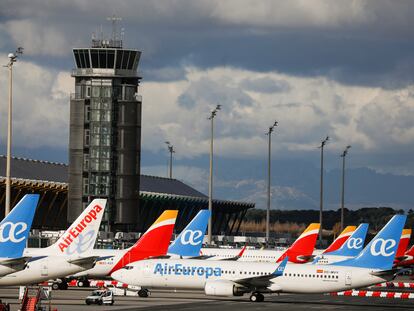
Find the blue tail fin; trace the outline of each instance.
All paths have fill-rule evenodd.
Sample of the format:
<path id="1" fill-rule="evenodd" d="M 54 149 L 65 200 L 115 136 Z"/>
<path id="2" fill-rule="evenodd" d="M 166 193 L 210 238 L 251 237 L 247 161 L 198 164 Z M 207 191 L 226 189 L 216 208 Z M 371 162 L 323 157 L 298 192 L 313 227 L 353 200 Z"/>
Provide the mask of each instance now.
<path id="1" fill-rule="evenodd" d="M 330 255 L 345 256 L 351 257 L 355 257 L 363 250 L 366 236 L 367 234 L 369 224 L 365 223 L 361 223 L 355 231 L 339 249 L 328 254 Z"/>
<path id="2" fill-rule="evenodd" d="M 388 270 L 392 268 L 394 259 L 405 223 L 406 219 L 406 215 L 395 215 L 371 241 L 357 257 L 344 261 L 335 263 L 332 265 L 358 267 L 384 270 Z"/>
<path id="3" fill-rule="evenodd" d="M 168 248 L 168 254 L 173 254 L 183 256 L 198 256 L 201 248 L 205 232 L 210 214 L 210 210 L 201 210 L 180 234 Z"/>
<path id="4" fill-rule="evenodd" d="M 288 262 L 289 258 L 286 256 L 279 265 L 273 273 L 274 276 L 277 277 L 282 276 L 284 272 L 286 266 Z"/>
<path id="5" fill-rule="evenodd" d="M 39 194 L 26 194 L 5 218 L 0 222 L 0 257 L 7 258 L 16 258 L 22 256 L 30 230 L 32 223 L 39 198 Z"/>

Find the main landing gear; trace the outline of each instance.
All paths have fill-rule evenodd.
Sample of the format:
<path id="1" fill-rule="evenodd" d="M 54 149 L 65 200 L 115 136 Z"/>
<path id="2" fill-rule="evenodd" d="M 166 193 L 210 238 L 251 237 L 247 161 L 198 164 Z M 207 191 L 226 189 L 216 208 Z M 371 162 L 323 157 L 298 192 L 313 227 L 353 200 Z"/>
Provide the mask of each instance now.
<path id="1" fill-rule="evenodd" d="M 143 298 L 147 298 L 148 297 L 150 293 L 148 289 L 142 289 L 138 291 L 138 296 Z"/>
<path id="2" fill-rule="evenodd" d="M 264 300 L 264 295 L 258 292 L 253 292 L 250 297 L 250 301 L 253 302 L 263 302 Z"/>
<path id="3" fill-rule="evenodd" d="M 79 279 L 77 282 L 77 286 L 80 287 L 89 287 L 90 285 L 90 283 L 88 279 Z"/>
<path id="4" fill-rule="evenodd" d="M 64 279 L 58 279 L 58 280 L 52 283 L 52 289 L 55 290 L 67 290 L 68 288 L 68 284 L 66 280 Z"/>

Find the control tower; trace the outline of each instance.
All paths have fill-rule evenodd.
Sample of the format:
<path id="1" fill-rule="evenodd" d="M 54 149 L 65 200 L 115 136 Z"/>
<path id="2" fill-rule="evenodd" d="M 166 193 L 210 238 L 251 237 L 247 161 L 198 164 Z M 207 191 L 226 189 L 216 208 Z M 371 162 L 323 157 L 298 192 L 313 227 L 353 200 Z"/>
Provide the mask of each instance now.
<path id="1" fill-rule="evenodd" d="M 141 131 L 141 112 L 142 102 L 141 97 L 137 95 L 140 78 L 137 72 L 141 51 L 123 48 L 122 39 L 118 37 L 114 27 L 111 39 L 92 39 L 91 48 L 74 48 L 73 53 L 76 67 L 71 74 L 75 79 L 75 93 L 71 94 L 70 105 L 69 173 L 68 210 L 68 222 L 75 220 L 88 203 L 95 198 L 108 198 L 108 203 L 104 220 L 105 230 L 109 231 L 126 230 L 134 230 L 138 222 L 140 161 Z"/>

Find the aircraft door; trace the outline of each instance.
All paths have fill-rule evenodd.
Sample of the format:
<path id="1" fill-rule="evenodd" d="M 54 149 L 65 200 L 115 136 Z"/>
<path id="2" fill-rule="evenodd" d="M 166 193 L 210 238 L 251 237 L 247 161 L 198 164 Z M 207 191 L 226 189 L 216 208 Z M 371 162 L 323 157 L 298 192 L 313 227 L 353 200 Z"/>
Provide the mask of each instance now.
<path id="1" fill-rule="evenodd" d="M 153 270 L 153 264 L 151 263 L 146 263 L 144 267 L 144 277 L 148 278 L 151 277 L 151 274 Z"/>
<path id="2" fill-rule="evenodd" d="M 346 271 L 345 274 L 345 285 L 347 286 L 351 286 L 352 284 L 352 272 L 350 271 Z"/>
<path id="3" fill-rule="evenodd" d="M 152 284 L 152 274 L 154 270 L 153 269 L 153 264 L 148 262 L 144 264 L 142 276 L 143 275 L 144 282 L 146 285 L 147 286 L 151 286 Z"/>

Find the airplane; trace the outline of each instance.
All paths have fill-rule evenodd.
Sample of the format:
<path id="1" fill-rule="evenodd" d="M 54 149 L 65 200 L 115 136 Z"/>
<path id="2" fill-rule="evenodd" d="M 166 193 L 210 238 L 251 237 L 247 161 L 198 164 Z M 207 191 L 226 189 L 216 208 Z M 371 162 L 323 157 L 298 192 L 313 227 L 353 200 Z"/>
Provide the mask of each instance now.
<path id="1" fill-rule="evenodd" d="M 5 285 L 24 285 L 37 283 L 52 279 L 56 279 L 91 268 L 99 258 L 96 256 L 87 256 L 88 252 L 92 249 L 95 243 L 106 204 L 106 199 L 94 199 L 62 236 L 52 245 L 48 247 L 39 249 L 33 248 L 26 248 L 24 251 L 24 256 L 32 257 L 27 263 L 25 269 L 4 276 L 0 278 L 0 286 Z"/>
<path id="2" fill-rule="evenodd" d="M 39 198 L 39 194 L 26 194 L 11 211 L 0 223 L 0 277 L 25 269 L 27 263 L 31 258 L 23 255 L 23 253 L 30 230 L 38 202 Z"/>
<path id="3" fill-rule="evenodd" d="M 324 252 L 313 260 L 312 264 L 320 264 L 318 265 L 330 264 L 350 258 L 355 257 L 363 250 L 366 236 L 368 231 L 368 223 L 361 223 L 358 227 L 353 233 L 340 248 L 334 251 L 328 252 Z"/>
<path id="4" fill-rule="evenodd" d="M 258 250 L 254 249 L 248 249 L 243 255 L 243 249 L 228 249 L 206 248 L 202 250 L 205 257 L 211 257 L 207 260 L 219 260 L 225 259 L 230 260 L 233 258 L 239 258 L 240 261 L 274 262 L 278 260 L 281 261 L 283 257 L 281 257 L 286 250 L 265 250 L 262 248 Z M 301 250 L 299 245 L 291 246 L 294 250 L 297 248 L 297 253 L 301 254 L 301 261 L 297 260 L 297 263 L 303 263 L 307 262 L 316 256 L 325 253 L 334 251 L 340 247 L 349 237 L 355 230 L 356 226 L 347 226 L 343 231 L 332 243 L 326 250 L 313 250 L 313 254 L 310 256 L 310 248 L 311 242 L 305 250 Z M 313 224 L 311 224 L 303 234 L 308 231 Z M 216 256 L 212 255 L 208 256 L 208 254 L 221 254 Z M 302 236 L 300 236 L 297 240 L 301 240 Z M 235 255 L 239 250 L 240 254 Z M 313 245 L 317 242 L 315 237 L 315 242 Z"/>
<path id="5" fill-rule="evenodd" d="M 80 272 L 68 278 L 79 278 L 77 284 L 80 288 L 89 286 L 88 278 L 96 278 L 103 279 L 110 278 L 111 273 L 131 262 L 144 259 L 151 257 L 176 258 L 199 258 L 199 254 L 210 214 L 210 210 L 200 210 L 190 223 L 184 229 L 176 239 L 169 245 L 178 211 L 165 211 L 156 221 L 131 248 L 122 250 L 94 249 L 92 254 L 106 257 L 106 259 L 99 261 L 92 269 Z M 146 297 L 146 291 L 141 291 L 140 296 Z M 152 248 L 147 248 L 149 244 Z M 159 226 L 162 222 L 163 226 Z"/>
<path id="6" fill-rule="evenodd" d="M 393 263 L 400 238 L 406 219 L 406 215 L 395 215 L 363 250 L 357 257 L 329 265 L 318 265 L 296 264 L 287 263 L 287 256 L 280 264 L 258 262 L 253 265 L 249 262 L 242 262 L 214 261 L 187 259 L 153 259 L 136 262 L 128 265 L 111 274 L 114 279 L 130 285 L 142 286 L 146 288 L 203 289 L 206 295 L 221 296 L 240 296 L 246 293 L 251 293 L 250 300 L 254 302 L 264 300 L 263 293 L 279 293 L 283 292 L 296 293 L 325 293 L 339 291 L 368 286 L 390 280 L 394 275 Z"/>
<path id="7" fill-rule="evenodd" d="M 78 278 L 77 286 L 81 287 L 85 287 L 89 286 L 89 282 L 86 278 L 108 278 L 115 271 L 132 262 L 151 257 L 166 256 L 178 212 L 177 210 L 165 210 L 158 218 L 133 246 L 127 249 L 120 250 L 106 249 L 94 249 L 89 252 L 90 255 L 103 257 L 104 259 L 99 261 L 93 268 L 71 275 L 67 274 L 68 278 Z"/>
<path id="8" fill-rule="evenodd" d="M 304 263 L 313 258 L 312 252 L 313 253 L 319 231 L 320 225 L 317 223 L 311 223 L 290 247 L 285 250 L 266 250 L 246 249 L 243 254 L 237 261 L 273 262 L 281 262 L 285 257 L 289 257 L 289 262 L 300 263 Z M 216 260 L 236 257 L 240 255 L 240 249 L 205 248 L 202 248 L 201 252 L 203 256 L 213 257 L 209 260 Z"/>

